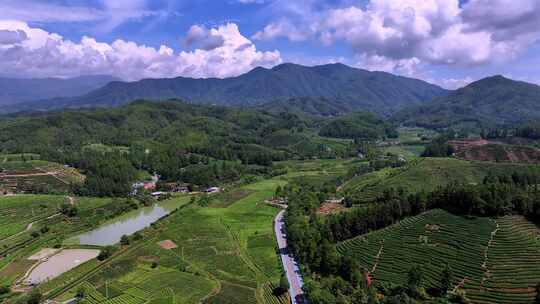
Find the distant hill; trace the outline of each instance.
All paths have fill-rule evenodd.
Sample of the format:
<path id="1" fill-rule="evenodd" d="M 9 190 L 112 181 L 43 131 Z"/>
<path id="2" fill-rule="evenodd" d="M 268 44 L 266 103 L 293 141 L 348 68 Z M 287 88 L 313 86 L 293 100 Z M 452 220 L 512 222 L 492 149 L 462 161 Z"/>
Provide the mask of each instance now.
<path id="1" fill-rule="evenodd" d="M 273 101 L 256 106 L 256 108 L 273 114 L 286 113 L 293 113 L 299 115 L 304 115 L 306 114 L 314 116 L 330 117 L 343 115 L 352 111 L 355 108 L 349 104 L 322 97 L 297 97 L 295 98 L 282 99 Z"/>
<path id="2" fill-rule="evenodd" d="M 117 81 L 118 78 L 102 75 L 95 75 L 93 76 L 84 76 L 66 79 L 56 78 L 30 79 L 4 78 L 0 77 L 0 106 L 9 105 L 43 99 L 48 99 L 58 97 L 68 97 L 82 95 L 101 87 L 112 81 Z"/>
<path id="3" fill-rule="evenodd" d="M 407 105 L 421 104 L 431 100 L 435 97 L 446 95 L 447 91 L 437 86 L 422 81 L 381 72 L 371 72 L 346 66 L 342 64 L 333 64 L 310 67 L 293 64 L 283 64 L 270 69 L 258 68 L 237 77 L 222 79 L 211 78 L 207 79 L 197 79 L 180 77 L 169 79 L 146 79 L 135 82 L 112 82 L 101 88 L 77 97 L 51 99 L 28 103 L 12 109 L 12 111 L 35 110 L 46 110 L 62 108 L 101 107 L 118 106 L 139 98 L 158 100 L 178 98 L 191 102 L 235 106 L 259 105 L 273 100 L 300 97 L 321 97 L 341 103 L 342 107 L 374 111 L 385 114 L 390 113 Z"/>
<path id="4" fill-rule="evenodd" d="M 531 120 L 540 118 L 540 86 L 524 82 L 511 80 L 501 76 L 494 76 L 480 80 L 453 92 L 447 96 L 437 98 L 430 103 L 403 110 L 395 116 L 396 120 L 409 124 L 432 128 L 439 128 L 467 126 L 471 127 L 503 125 L 516 125 Z"/>

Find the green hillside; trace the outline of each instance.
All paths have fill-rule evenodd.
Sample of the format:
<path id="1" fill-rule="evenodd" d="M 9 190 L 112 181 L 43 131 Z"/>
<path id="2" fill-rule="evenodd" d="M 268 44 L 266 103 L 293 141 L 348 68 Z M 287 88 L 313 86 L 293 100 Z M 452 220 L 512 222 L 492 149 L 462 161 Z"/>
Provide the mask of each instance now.
<path id="1" fill-rule="evenodd" d="M 407 272 L 411 265 L 420 265 L 424 274 L 423 287 L 428 290 L 441 287 L 440 280 L 443 269 L 447 263 L 453 273 L 451 289 L 462 294 L 473 303 L 533 303 L 535 295 L 534 288 L 538 282 L 540 262 L 536 257 L 540 254 L 540 245 L 536 238 L 540 231 L 535 225 L 518 216 L 509 216 L 496 219 L 484 218 L 468 219 L 450 214 L 441 210 L 433 210 L 418 216 L 408 218 L 395 225 L 337 244 L 338 251 L 342 254 L 358 257 L 359 263 L 369 271 L 376 284 L 387 283 L 399 285 L 407 280 Z"/>
<path id="2" fill-rule="evenodd" d="M 396 115 L 396 119 L 407 124 L 413 124 L 430 128 L 463 127 L 477 127 L 482 126 L 487 127 L 497 125 L 516 125 L 531 120 L 540 118 L 540 87 L 526 82 L 516 81 L 499 76 L 493 76 L 474 82 L 467 86 L 457 90 L 444 97 L 440 97 L 427 104 L 404 110 Z"/>
<path id="3" fill-rule="evenodd" d="M 453 158 L 422 158 L 411 161 L 408 165 L 398 168 L 387 168 L 356 177 L 346 182 L 342 190 L 353 197 L 359 202 L 367 202 L 374 199 L 385 190 L 390 189 L 403 189 L 410 192 L 428 191 L 433 191 L 438 187 L 453 183 L 480 184 L 489 173 L 496 175 L 505 174 L 509 174 L 513 172 L 534 171 L 540 170 L 538 166 L 522 164 L 500 163 L 467 161 Z"/>

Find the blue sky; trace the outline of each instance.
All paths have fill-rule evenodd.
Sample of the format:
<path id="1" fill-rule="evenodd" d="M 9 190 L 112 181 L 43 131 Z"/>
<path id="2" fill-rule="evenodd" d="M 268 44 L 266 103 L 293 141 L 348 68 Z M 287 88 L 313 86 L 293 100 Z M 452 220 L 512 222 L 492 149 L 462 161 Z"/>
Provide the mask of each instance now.
<path id="1" fill-rule="evenodd" d="M 0 75 L 15 77 L 70 77 L 85 74 L 109 74 L 128 80 L 152 77 L 230 77 L 246 72 L 257 66 L 271 67 L 284 62 L 312 65 L 337 62 L 371 70 L 381 70 L 426 80 L 450 88 L 457 87 L 486 76 L 500 74 L 517 79 L 540 83 L 540 4 L 535 0 L 401 0 L 132 0 L 1 0 L 0 8 Z"/>

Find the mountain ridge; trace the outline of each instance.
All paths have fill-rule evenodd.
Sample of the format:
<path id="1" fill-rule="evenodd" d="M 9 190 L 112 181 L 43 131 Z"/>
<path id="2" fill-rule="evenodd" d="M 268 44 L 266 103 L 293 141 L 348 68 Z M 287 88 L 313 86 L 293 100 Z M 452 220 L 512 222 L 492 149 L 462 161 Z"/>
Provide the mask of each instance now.
<path id="1" fill-rule="evenodd" d="M 368 110 L 386 114 L 394 112 L 406 105 L 424 103 L 436 97 L 446 95 L 449 91 L 423 81 L 382 72 L 371 72 L 338 64 L 330 64 L 311 67 L 288 63 L 269 68 L 255 68 L 244 74 L 235 77 L 219 79 L 215 78 L 196 79 L 183 77 L 155 79 L 144 79 L 134 82 L 123 82 L 115 81 L 82 96 L 35 101 L 20 105 L 15 110 L 46 110 L 66 108 L 102 107 L 119 106 L 137 99 L 165 100 L 176 98 L 191 102 L 232 106 L 250 106 L 262 104 L 272 100 L 305 97 L 321 97 L 338 101 L 358 110 Z"/>
<path id="2" fill-rule="evenodd" d="M 119 80 L 118 78 L 107 75 L 85 75 L 71 78 L 57 78 L 53 77 L 43 78 L 24 78 L 0 77 L 0 106 L 10 105 L 27 102 L 31 102 L 35 100 L 69 96 L 70 97 L 75 96 L 89 92 L 103 86 L 112 81 Z"/>
<path id="3" fill-rule="evenodd" d="M 533 119 L 540 119 L 540 86 L 528 82 L 513 80 L 500 75 L 494 75 L 476 81 L 445 96 L 436 98 L 432 102 L 422 105 L 403 109 L 394 116 L 396 120 L 406 124 L 415 124 L 419 126 L 434 128 L 445 128 L 459 126 L 488 127 L 496 125 L 517 125 Z"/>

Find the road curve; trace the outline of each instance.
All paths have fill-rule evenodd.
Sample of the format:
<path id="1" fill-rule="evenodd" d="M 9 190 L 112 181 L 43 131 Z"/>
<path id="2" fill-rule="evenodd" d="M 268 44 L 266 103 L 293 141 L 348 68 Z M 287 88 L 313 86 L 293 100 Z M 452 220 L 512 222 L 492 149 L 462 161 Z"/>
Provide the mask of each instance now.
<path id="1" fill-rule="evenodd" d="M 303 282 L 298 265 L 287 244 L 286 231 L 284 220 L 285 209 L 279 212 L 274 221 L 274 227 L 279 249 L 280 255 L 283 265 L 289 284 L 289 291 L 291 298 L 292 304 L 306 304 L 308 303 L 302 288 L 303 286 Z"/>

